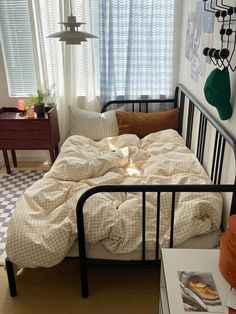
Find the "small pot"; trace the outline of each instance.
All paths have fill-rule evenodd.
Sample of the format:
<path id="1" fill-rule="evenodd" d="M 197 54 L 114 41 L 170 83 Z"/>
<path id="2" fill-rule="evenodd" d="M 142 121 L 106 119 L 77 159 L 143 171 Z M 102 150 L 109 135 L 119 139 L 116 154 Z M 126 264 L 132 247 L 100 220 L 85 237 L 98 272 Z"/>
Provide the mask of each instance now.
<path id="1" fill-rule="evenodd" d="M 44 117 L 45 111 L 45 104 L 43 103 L 41 104 L 35 104 L 34 109 L 37 116 L 38 117 Z"/>

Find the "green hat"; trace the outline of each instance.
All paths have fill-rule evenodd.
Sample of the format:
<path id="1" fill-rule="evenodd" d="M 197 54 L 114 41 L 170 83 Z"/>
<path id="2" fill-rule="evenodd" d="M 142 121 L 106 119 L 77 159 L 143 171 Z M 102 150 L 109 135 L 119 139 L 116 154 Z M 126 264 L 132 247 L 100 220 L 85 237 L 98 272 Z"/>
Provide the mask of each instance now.
<path id="1" fill-rule="evenodd" d="M 215 107 L 218 111 L 219 115 L 222 120 L 226 120 L 230 118 L 232 114 L 232 107 L 230 101 L 231 94 L 230 83 L 230 79 L 229 75 L 228 68 L 224 68 L 222 71 L 217 68 L 211 72 L 207 79 L 205 83 L 204 90 L 205 97 L 208 103 Z"/>

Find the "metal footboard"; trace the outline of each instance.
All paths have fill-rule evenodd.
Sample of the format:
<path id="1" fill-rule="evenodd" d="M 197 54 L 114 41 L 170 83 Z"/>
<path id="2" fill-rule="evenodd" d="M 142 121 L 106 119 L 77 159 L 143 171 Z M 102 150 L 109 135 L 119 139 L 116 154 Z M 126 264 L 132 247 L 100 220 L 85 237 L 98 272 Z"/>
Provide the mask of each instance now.
<path id="1" fill-rule="evenodd" d="M 160 228 L 161 192 L 168 192 L 172 193 L 171 217 L 170 228 L 170 240 L 169 247 L 173 248 L 174 238 L 174 229 L 175 207 L 175 201 L 176 193 L 183 192 L 231 192 L 235 194 L 236 189 L 235 185 L 215 185 L 211 184 L 209 185 L 107 185 L 97 186 L 90 189 L 83 193 L 77 203 L 76 211 L 77 217 L 78 239 L 78 244 L 80 260 L 81 283 L 82 295 L 83 298 L 87 298 L 89 294 L 88 290 L 87 263 L 86 248 L 85 241 L 86 243 L 84 227 L 83 206 L 88 198 L 98 193 L 109 192 L 140 192 L 142 195 L 142 258 L 141 263 L 144 264 L 147 262 L 145 253 L 146 251 L 146 237 L 145 233 L 146 227 L 146 192 L 152 192 L 157 194 L 157 205 L 156 242 L 155 263 L 158 264 L 159 260 L 159 232 Z"/>

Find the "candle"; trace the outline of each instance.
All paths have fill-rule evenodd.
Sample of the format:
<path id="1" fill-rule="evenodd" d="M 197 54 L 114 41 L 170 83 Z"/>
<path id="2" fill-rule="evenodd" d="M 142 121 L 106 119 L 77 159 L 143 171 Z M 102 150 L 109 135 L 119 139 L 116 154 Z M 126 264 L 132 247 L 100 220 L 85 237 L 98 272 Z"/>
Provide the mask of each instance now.
<path id="1" fill-rule="evenodd" d="M 18 110 L 24 111 L 25 109 L 25 100 L 24 99 L 20 99 L 19 101 L 18 99 Z"/>
<path id="2" fill-rule="evenodd" d="M 27 107 L 26 110 L 26 114 L 27 118 L 35 118 L 34 108 L 32 107 Z"/>

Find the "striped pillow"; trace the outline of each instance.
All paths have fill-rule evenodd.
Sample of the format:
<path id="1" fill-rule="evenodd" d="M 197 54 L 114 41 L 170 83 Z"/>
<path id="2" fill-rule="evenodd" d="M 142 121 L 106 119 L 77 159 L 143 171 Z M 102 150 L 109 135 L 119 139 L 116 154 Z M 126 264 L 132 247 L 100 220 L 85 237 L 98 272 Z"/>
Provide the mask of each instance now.
<path id="1" fill-rule="evenodd" d="M 119 130 L 115 112 L 114 110 L 109 111 L 101 114 L 96 112 L 88 111 L 80 109 L 74 106 L 70 106 L 70 135 L 80 135 L 84 136 L 93 140 L 100 140 L 106 137 L 117 136 L 119 132 Z"/>

